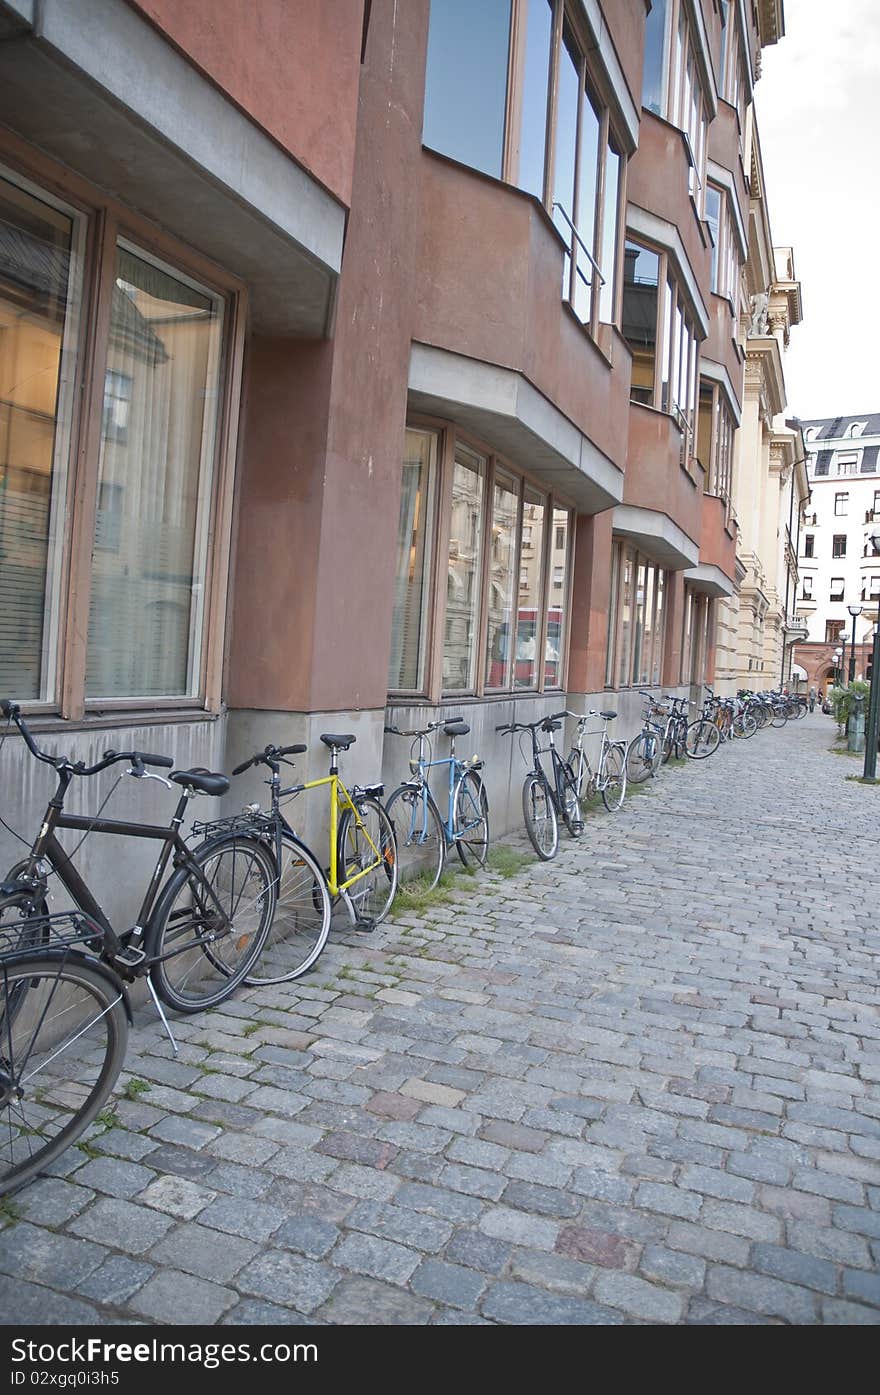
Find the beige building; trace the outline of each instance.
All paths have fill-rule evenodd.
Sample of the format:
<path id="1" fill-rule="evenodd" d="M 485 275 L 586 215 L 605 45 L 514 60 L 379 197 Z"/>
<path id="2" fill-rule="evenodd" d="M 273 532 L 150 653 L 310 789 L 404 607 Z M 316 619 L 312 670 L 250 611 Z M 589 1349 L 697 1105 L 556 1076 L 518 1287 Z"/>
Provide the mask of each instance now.
<path id="1" fill-rule="evenodd" d="M 744 360 L 744 389 L 742 415 L 735 438 L 732 501 L 737 524 L 737 571 L 735 595 L 719 602 L 716 635 L 716 687 L 727 694 L 742 688 L 764 690 L 791 683 L 793 645 L 804 636 L 804 624 L 795 615 L 798 590 L 798 535 L 809 490 L 802 431 L 797 420 L 787 420 L 783 358 L 792 330 L 802 319 L 801 289 L 795 273 L 792 248 L 773 246 L 766 202 L 763 167 L 757 130 L 750 130 L 750 191 L 747 259 L 743 269 L 738 341 Z"/>

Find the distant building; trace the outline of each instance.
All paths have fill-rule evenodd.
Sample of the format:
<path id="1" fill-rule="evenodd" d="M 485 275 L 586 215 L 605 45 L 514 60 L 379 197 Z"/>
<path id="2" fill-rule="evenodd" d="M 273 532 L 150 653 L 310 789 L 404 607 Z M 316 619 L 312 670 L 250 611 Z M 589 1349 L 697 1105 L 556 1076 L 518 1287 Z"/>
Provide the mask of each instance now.
<path id="1" fill-rule="evenodd" d="M 794 659 L 807 673 L 807 682 L 826 689 L 840 668 L 849 676 L 853 626 L 855 617 L 855 678 L 864 678 L 873 629 L 880 605 L 880 556 L 874 550 L 870 535 L 880 526 L 880 413 L 867 413 L 803 421 L 811 493 L 799 545 L 800 585 L 796 610 L 808 623 L 806 642 L 798 644 Z M 859 605 L 860 612 L 853 618 L 848 607 Z M 838 649 L 845 651 L 837 663 L 833 657 Z"/>

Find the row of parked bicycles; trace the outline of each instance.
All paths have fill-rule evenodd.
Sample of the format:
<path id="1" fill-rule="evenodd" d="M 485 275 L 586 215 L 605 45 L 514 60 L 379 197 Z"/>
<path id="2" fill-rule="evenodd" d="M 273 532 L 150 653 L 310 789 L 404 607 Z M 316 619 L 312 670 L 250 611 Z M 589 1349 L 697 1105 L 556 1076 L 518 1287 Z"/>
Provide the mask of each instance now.
<path id="1" fill-rule="evenodd" d="M 269 799 L 230 817 L 185 825 L 191 799 L 226 795 L 231 778 L 199 767 L 180 771 L 165 754 L 109 750 L 93 765 L 41 750 L 16 704 L 3 699 L 0 714 L 57 780 L 34 838 L 0 885 L 0 1195 L 15 1191 L 36 1176 L 77 1139 L 99 1114 L 124 1064 L 131 1017 L 129 986 L 143 979 L 174 1050 L 178 1050 L 165 1009 L 187 1014 L 216 1007 L 241 986 L 278 986 L 312 969 L 327 940 L 334 906 L 342 907 L 354 929 L 371 930 L 387 915 L 401 880 L 436 885 L 453 850 L 466 868 L 485 866 L 489 847 L 489 807 L 480 758 L 458 756 L 455 742 L 471 730 L 460 717 L 430 722 L 422 729 L 385 731 L 411 740 L 408 776 L 386 801 L 382 784 L 345 786 L 339 774 L 339 758 L 357 739 L 350 732 L 320 735 L 329 757 L 328 775 L 302 782 L 281 779 L 306 745 L 268 746 L 232 770 L 233 778 L 256 766 L 265 770 Z M 723 741 L 790 719 L 778 695 L 742 695 L 735 702 L 709 695 L 696 721 L 688 722 L 685 700 L 646 695 L 645 723 L 632 743 L 609 739 L 613 711 L 558 712 L 531 723 L 504 723 L 497 731 L 518 737 L 527 768 L 521 796 L 526 831 L 540 859 L 556 856 L 561 822 L 574 839 L 583 835 L 585 810 L 600 799 L 610 813 L 621 808 L 629 780 L 647 780 L 669 756 L 707 757 Z M 155 841 L 160 850 L 133 925 L 115 927 L 72 859 L 91 833 Z M 119 781 L 126 776 L 142 782 L 158 780 L 178 795 L 168 825 L 102 817 Z M 322 790 L 328 801 L 326 860 L 308 846 L 290 820 L 290 803 L 311 790 Z M 72 813 L 64 807 L 72 783 L 113 768 L 121 772 L 94 816 Z M 72 851 L 65 850 L 57 835 L 63 829 L 82 834 Z M 61 887 L 72 908 L 54 913 L 49 906 Z M 564 756 L 555 739 L 567 722 L 573 735 Z M 449 741 L 447 755 L 433 752 L 439 732 Z M 599 737 L 590 757 L 588 736 Z"/>

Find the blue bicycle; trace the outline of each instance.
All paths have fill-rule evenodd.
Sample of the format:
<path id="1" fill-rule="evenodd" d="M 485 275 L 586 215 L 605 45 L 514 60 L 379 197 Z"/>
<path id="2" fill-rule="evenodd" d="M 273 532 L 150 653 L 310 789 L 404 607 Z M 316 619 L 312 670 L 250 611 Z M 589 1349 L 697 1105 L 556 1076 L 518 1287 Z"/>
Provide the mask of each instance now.
<path id="1" fill-rule="evenodd" d="M 476 758 L 461 760 L 455 754 L 455 738 L 469 734 L 470 726 L 460 718 L 432 722 L 423 730 L 403 731 L 394 726 L 385 726 L 385 732 L 412 738 L 410 761 L 411 779 L 401 784 L 388 799 L 386 809 L 394 825 L 398 848 L 398 868 L 401 882 L 420 877 L 431 887 L 436 886 L 444 867 L 447 848 L 454 845 L 465 867 L 485 866 L 489 841 L 488 800 L 480 772 L 484 763 Z M 444 821 L 429 785 L 430 770 L 446 765 L 448 772 L 447 814 Z M 450 739 L 449 757 L 434 759 L 430 735 L 440 728 Z"/>

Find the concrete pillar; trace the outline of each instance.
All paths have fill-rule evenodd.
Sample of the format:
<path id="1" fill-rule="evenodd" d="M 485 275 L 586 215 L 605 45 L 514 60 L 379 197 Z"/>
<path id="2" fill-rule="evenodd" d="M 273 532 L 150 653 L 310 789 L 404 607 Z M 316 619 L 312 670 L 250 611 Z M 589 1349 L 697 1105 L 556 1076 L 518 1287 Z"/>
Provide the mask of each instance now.
<path id="1" fill-rule="evenodd" d="M 588 693 L 600 691 L 604 685 L 611 586 L 612 540 L 613 516 L 610 510 L 601 514 L 577 517 L 575 563 L 573 580 L 568 688 L 573 693 Z"/>

